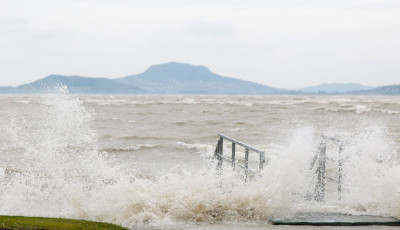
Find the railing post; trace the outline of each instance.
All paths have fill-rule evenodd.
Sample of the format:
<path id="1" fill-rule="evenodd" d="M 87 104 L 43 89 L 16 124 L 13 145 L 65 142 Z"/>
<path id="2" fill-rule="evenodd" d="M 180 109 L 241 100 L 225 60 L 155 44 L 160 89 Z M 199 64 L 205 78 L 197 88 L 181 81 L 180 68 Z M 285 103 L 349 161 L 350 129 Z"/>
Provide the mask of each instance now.
<path id="1" fill-rule="evenodd" d="M 317 185 L 315 189 L 315 200 L 318 201 L 324 201 L 325 197 L 325 177 L 326 149 L 326 139 L 325 136 L 322 140 L 318 150 L 319 160 L 319 164 L 317 169 L 318 177 L 317 181 Z"/>
<path id="2" fill-rule="evenodd" d="M 219 144 L 218 159 L 218 169 L 222 169 L 223 157 L 223 139 L 224 138 L 220 137 Z"/>
<path id="3" fill-rule="evenodd" d="M 247 148 L 245 148 L 245 173 L 247 178 L 248 172 L 248 168 L 249 154 L 249 149 Z"/>
<path id="4" fill-rule="evenodd" d="M 235 169 L 235 145 L 236 147 L 235 143 L 232 142 L 232 165 L 234 171 Z"/>
<path id="5" fill-rule="evenodd" d="M 340 143 L 339 148 L 339 153 L 338 170 L 338 199 L 341 200 L 342 185 L 343 181 L 343 177 L 342 173 L 343 167 L 343 160 L 341 154 L 343 150 L 343 143 Z"/>
<path id="6" fill-rule="evenodd" d="M 259 169 L 262 170 L 265 162 L 265 155 L 262 151 L 262 153 L 258 153 L 260 154 L 260 158 Z"/>
<path id="7" fill-rule="evenodd" d="M 218 139 L 217 143 L 214 153 L 214 158 L 218 158 L 219 150 L 220 141 Z"/>

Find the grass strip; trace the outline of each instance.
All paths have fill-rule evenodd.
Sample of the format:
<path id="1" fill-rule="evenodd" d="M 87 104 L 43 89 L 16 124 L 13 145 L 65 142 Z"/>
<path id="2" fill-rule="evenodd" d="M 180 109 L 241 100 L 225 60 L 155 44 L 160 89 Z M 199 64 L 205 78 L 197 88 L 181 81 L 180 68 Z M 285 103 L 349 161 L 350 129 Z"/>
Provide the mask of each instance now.
<path id="1" fill-rule="evenodd" d="M 15 229 L 19 229 L 26 230 L 24 229 L 35 230 L 81 230 L 79 229 L 98 230 L 106 229 L 117 230 L 125 230 L 127 229 L 117 225 L 107 223 L 97 222 L 82 220 L 78 220 L 58 218 L 29 217 L 17 216 L 0 216 L 0 229 L 5 230 L 3 229 L 11 230 Z"/>

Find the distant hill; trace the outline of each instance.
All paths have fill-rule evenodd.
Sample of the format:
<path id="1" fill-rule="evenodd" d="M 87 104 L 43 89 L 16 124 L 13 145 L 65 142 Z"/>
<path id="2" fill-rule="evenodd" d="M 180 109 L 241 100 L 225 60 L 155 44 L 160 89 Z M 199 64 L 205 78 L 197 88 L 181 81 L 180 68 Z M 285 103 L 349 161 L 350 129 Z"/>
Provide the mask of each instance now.
<path id="1" fill-rule="evenodd" d="M 52 75 L 28 84 L 24 84 L 16 87 L 5 87 L 0 86 L 0 94 L 30 94 L 57 93 L 57 88 L 64 86 L 68 87 L 69 93 L 76 94 L 181 94 L 227 95 L 305 95 L 309 94 L 324 95 L 400 95 L 400 85 L 391 85 L 374 88 L 358 84 L 350 83 L 345 84 L 341 83 L 323 84 L 304 88 L 297 90 L 291 90 L 275 88 L 248 81 L 222 76 L 214 73 L 204 66 L 197 66 L 189 64 L 171 62 L 169 63 L 150 66 L 145 72 L 117 79 L 99 78 L 95 78 L 75 76 Z"/>
<path id="2" fill-rule="evenodd" d="M 297 90 L 307 93 L 326 93 L 330 94 L 333 93 L 341 93 L 353 91 L 366 90 L 372 89 L 375 87 L 360 85 L 361 84 L 349 83 L 332 83 L 328 84 L 322 84 L 314 86 L 307 87 L 299 89 Z"/>
<path id="3" fill-rule="evenodd" d="M 9 93 L 13 93 L 11 92 L 15 89 L 13 87 L 9 87 L 5 86 L 4 88 L 4 86 L 0 86 L 0 93 L 5 93 L 5 94 Z"/>
<path id="4" fill-rule="evenodd" d="M 16 87 L 0 87 L 0 93 L 32 94 L 49 93 L 53 93 L 54 89 L 61 86 L 67 86 L 69 93 L 76 94 L 129 94 L 146 93 L 147 91 L 136 87 L 122 84 L 116 82 L 110 79 L 104 78 L 94 78 L 75 76 L 51 75 L 47 77 L 28 84 L 26 84 Z"/>
<path id="5" fill-rule="evenodd" d="M 347 92 L 346 94 L 357 95 L 400 95 L 400 85 L 389 85 L 387 86 L 383 86 L 368 90 L 363 90 Z"/>
<path id="6" fill-rule="evenodd" d="M 251 82 L 228 77 L 221 76 L 212 72 L 207 68 L 203 66 L 197 66 L 181 63 L 172 62 L 164 64 L 150 66 L 144 73 L 129 76 L 115 80 L 120 83 L 134 86 L 148 90 L 150 92 L 157 94 L 237 94 L 239 95 L 276 94 L 290 93 L 290 91 L 271 87 Z"/>

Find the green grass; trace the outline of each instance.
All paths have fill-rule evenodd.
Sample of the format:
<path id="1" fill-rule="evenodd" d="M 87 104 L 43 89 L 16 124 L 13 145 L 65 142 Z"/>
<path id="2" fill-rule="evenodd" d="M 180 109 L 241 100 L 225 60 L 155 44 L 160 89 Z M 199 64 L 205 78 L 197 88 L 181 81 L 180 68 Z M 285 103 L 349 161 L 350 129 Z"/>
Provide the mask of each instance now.
<path id="1" fill-rule="evenodd" d="M 105 223 L 88 221 L 82 220 L 78 220 L 58 218 L 51 218 L 33 217 L 11 216 L 0 216 L 0 229 L 20 229 L 27 230 L 25 229 L 34 230 L 74 230 L 87 229 L 91 230 L 98 229 L 124 230 L 127 229 L 117 225 Z"/>

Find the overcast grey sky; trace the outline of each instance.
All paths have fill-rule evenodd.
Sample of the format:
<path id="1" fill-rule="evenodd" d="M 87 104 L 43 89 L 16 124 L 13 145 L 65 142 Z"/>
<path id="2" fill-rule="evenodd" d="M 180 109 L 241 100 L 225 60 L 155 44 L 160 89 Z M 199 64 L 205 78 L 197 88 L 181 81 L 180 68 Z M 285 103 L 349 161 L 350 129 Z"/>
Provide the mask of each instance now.
<path id="1" fill-rule="evenodd" d="M 75 75 L 114 78 L 142 72 L 151 65 L 173 61 L 207 66 L 211 71 L 223 75 L 248 80 L 275 87 L 294 88 L 330 82 L 354 82 L 375 86 L 390 84 L 400 84 L 400 1 L 396 0 L 222 0 L 115 0 L 111 1 L 79 0 L 0 0 L 0 85 L 17 85 L 30 82 L 51 74 Z"/>

